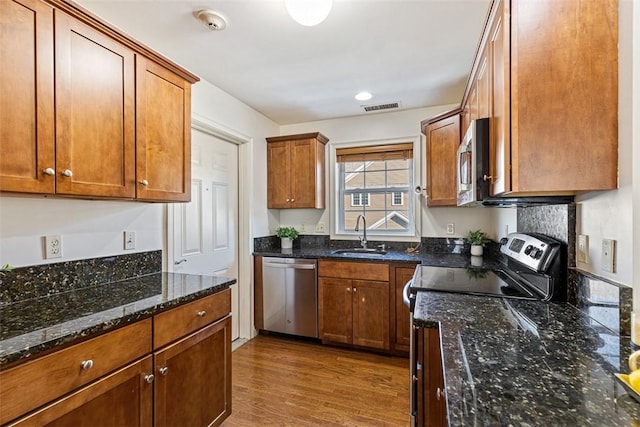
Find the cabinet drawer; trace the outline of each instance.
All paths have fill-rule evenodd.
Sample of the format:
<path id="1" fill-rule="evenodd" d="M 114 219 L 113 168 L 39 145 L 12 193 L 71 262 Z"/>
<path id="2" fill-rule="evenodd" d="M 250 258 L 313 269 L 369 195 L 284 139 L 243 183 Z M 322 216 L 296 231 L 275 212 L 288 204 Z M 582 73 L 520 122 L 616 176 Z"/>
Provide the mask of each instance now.
<path id="1" fill-rule="evenodd" d="M 380 263 L 352 262 L 320 260 L 318 270 L 319 276 L 341 278 L 364 280 L 389 281 L 389 268 L 388 264 Z"/>
<path id="2" fill-rule="evenodd" d="M 54 399 L 94 380 L 150 352 L 151 348 L 151 319 L 147 319 L 119 329 L 26 363 L 0 373 L 0 424 L 3 424 Z M 90 362 L 91 366 L 82 367 L 83 362 Z"/>
<path id="3" fill-rule="evenodd" d="M 231 312 L 231 290 L 227 289 L 217 293 L 159 314 L 154 317 L 154 326 L 153 330 L 154 346 L 155 350 L 202 327 L 225 316 Z"/>

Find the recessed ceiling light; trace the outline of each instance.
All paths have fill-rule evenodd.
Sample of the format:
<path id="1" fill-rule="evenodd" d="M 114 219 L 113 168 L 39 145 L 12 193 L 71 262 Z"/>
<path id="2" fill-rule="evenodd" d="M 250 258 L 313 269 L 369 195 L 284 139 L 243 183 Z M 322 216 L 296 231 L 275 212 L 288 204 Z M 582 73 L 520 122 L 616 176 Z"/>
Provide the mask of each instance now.
<path id="1" fill-rule="evenodd" d="M 359 101 L 366 101 L 371 99 L 372 98 L 372 94 L 368 92 L 364 91 L 362 91 L 355 95 L 355 99 Z"/>
<path id="2" fill-rule="evenodd" d="M 304 26 L 314 26 L 319 24 L 326 19 L 330 12 L 332 7 L 332 0 L 285 0 L 285 6 L 290 15 L 295 21 Z"/>

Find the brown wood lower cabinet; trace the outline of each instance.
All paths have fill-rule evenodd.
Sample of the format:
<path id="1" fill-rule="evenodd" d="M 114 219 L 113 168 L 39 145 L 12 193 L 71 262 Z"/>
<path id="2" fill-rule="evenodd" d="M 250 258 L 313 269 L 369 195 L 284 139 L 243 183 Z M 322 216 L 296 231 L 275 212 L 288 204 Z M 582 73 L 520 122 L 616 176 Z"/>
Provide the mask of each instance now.
<path id="1" fill-rule="evenodd" d="M 418 351 L 417 362 L 423 368 L 418 370 L 417 402 L 417 424 L 421 426 L 438 427 L 447 425 L 447 413 L 443 371 L 440 346 L 439 329 L 435 328 L 420 328 L 418 332 L 418 337 L 417 341 Z"/>
<path id="2" fill-rule="evenodd" d="M 392 325 L 395 329 L 394 350 L 408 354 L 410 341 L 410 317 L 409 308 L 404 304 L 402 293 L 407 282 L 412 278 L 415 271 L 415 264 L 409 267 L 403 266 L 393 266 L 391 276 L 394 281 L 395 299 L 395 318 L 392 319 Z"/>
<path id="3" fill-rule="evenodd" d="M 152 411 L 153 381 L 146 380 L 152 372 L 152 356 L 147 357 L 115 372 L 43 408 L 11 425 L 23 427 L 32 426 L 71 427 L 80 425 L 93 426 L 145 426 L 150 427 L 152 423 Z"/>
<path id="4" fill-rule="evenodd" d="M 388 264 L 347 262 L 319 260 L 318 300 L 319 334 L 322 341 L 354 345 L 384 350 L 390 350 L 390 315 L 389 268 Z M 376 278 L 381 280 L 360 280 Z"/>
<path id="5" fill-rule="evenodd" d="M 231 315 L 226 318 L 203 328 L 197 332 L 155 353 L 154 358 L 156 369 L 155 394 L 155 426 L 218 426 L 231 414 Z"/>
<path id="6" fill-rule="evenodd" d="M 153 319 L 148 318 L 0 372 L 0 424 L 23 426 L 168 426 L 218 426 L 231 414 L 231 315 L 230 290 L 226 289 L 217 293 L 157 314 Z M 156 345 L 152 349 L 152 336 L 157 337 Z"/>

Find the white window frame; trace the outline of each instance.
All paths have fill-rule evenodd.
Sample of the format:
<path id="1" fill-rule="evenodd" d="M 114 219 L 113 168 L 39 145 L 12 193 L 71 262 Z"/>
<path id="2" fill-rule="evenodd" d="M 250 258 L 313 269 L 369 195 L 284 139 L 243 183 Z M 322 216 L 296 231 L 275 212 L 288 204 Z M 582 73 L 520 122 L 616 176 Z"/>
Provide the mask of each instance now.
<path id="1" fill-rule="evenodd" d="M 365 206 L 370 206 L 370 193 L 366 192 L 368 193 L 360 192 L 362 193 L 352 193 L 351 196 L 351 205 L 352 207 Z M 358 203 L 355 203 L 355 195 L 360 196 L 359 199 Z M 366 204 L 362 202 L 363 197 L 361 196 L 367 196 L 363 198 L 367 199 L 366 200 Z"/>
<path id="2" fill-rule="evenodd" d="M 392 202 L 391 205 L 394 206 L 400 206 L 404 205 L 404 194 L 403 192 L 395 191 L 393 193 L 392 191 L 391 202 Z M 395 202 L 395 198 L 396 194 L 399 194 L 400 196 L 400 202 L 398 203 Z"/>
<path id="3" fill-rule="evenodd" d="M 361 233 L 350 230 L 339 230 L 340 206 L 340 199 L 339 164 L 337 163 L 336 150 L 340 148 L 360 147 L 387 144 L 399 144 L 413 142 L 413 168 L 412 174 L 413 184 L 409 188 L 409 196 L 414 195 L 413 188 L 421 182 L 421 163 L 420 136 L 408 136 L 390 139 L 354 141 L 341 143 L 333 143 L 329 144 L 328 162 L 330 174 L 328 188 L 329 192 L 330 230 L 330 239 L 336 239 L 357 240 Z M 405 231 L 389 230 L 367 230 L 368 240 L 405 241 L 420 241 L 421 231 L 421 220 L 419 196 L 410 197 L 408 210 L 411 222 L 409 229 Z"/>

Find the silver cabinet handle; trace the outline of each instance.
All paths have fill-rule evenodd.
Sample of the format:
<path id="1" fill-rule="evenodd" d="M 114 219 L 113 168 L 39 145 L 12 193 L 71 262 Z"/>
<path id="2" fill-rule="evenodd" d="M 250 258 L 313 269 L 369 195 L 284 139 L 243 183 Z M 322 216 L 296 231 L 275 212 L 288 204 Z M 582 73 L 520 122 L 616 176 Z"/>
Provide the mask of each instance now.
<path id="1" fill-rule="evenodd" d="M 413 280 L 409 280 L 404 286 L 402 294 L 403 302 L 406 306 L 410 306 L 410 288 L 412 284 Z"/>
<path id="2" fill-rule="evenodd" d="M 94 363 L 93 362 L 91 359 L 89 359 L 81 362 L 81 367 L 83 370 L 87 370 L 92 368 Z"/>
<path id="3" fill-rule="evenodd" d="M 140 184 L 144 186 L 148 186 L 149 183 L 148 182 L 146 179 L 144 179 L 140 181 Z"/>
<path id="4" fill-rule="evenodd" d="M 288 197 L 286 200 L 286 202 L 290 202 L 291 201 Z"/>
<path id="5" fill-rule="evenodd" d="M 144 376 L 144 380 L 148 383 L 152 383 L 154 380 L 155 376 L 153 374 L 149 374 Z"/>
<path id="6" fill-rule="evenodd" d="M 206 311 L 204 310 L 200 311 L 198 311 L 197 314 L 198 317 L 204 317 L 206 315 Z"/>
<path id="7" fill-rule="evenodd" d="M 416 375 L 412 375 L 412 378 L 413 382 L 418 382 L 418 377 Z"/>
<path id="8" fill-rule="evenodd" d="M 168 367 L 165 366 L 165 367 L 160 368 L 159 371 L 161 375 L 166 376 L 168 372 Z"/>
<path id="9" fill-rule="evenodd" d="M 436 394 L 437 400 L 441 400 L 439 399 L 444 398 L 444 392 L 439 386 L 436 391 Z"/>
<path id="10" fill-rule="evenodd" d="M 351 288 L 349 287 L 347 287 L 346 290 L 347 292 L 351 292 Z"/>
<path id="11" fill-rule="evenodd" d="M 55 175 L 55 170 L 52 168 L 47 168 L 43 170 L 44 175 L 53 176 Z"/>
<path id="12" fill-rule="evenodd" d="M 292 198 L 290 201 L 293 202 L 296 200 Z"/>
<path id="13" fill-rule="evenodd" d="M 356 287 L 353 287 L 353 291 L 354 293 L 358 290 L 357 289 Z"/>
<path id="14" fill-rule="evenodd" d="M 184 258 L 178 261 L 174 261 L 174 265 L 179 265 L 183 263 L 188 261 L 188 260 Z"/>
<path id="15" fill-rule="evenodd" d="M 72 171 L 68 169 L 65 169 L 62 173 L 63 176 L 68 177 L 72 177 L 73 175 Z"/>

